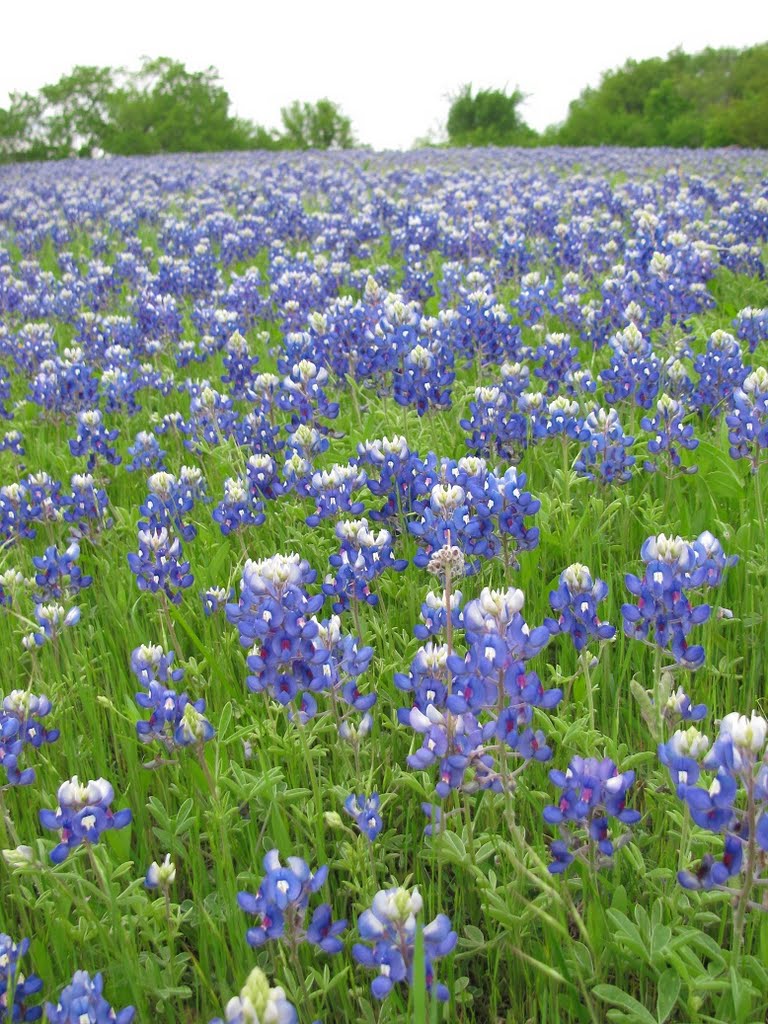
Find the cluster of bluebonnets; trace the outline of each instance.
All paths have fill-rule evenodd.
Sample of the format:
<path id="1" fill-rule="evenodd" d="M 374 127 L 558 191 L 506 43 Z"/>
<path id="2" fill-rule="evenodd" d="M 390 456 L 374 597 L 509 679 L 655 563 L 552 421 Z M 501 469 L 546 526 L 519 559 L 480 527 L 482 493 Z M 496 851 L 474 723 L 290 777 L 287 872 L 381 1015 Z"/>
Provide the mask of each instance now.
<path id="1" fill-rule="evenodd" d="M 301 159 L 238 157 L 79 164 L 0 174 L 0 416 L 10 422 L 0 447 L 0 626 L 17 672 L 0 705 L 0 798 L 9 872 L 28 871 L 37 836 L 16 831 L 18 787 L 35 787 L 39 763 L 58 786 L 55 808 L 39 794 L 35 807 L 53 866 L 83 854 L 83 872 L 106 884 L 96 850 L 131 822 L 137 796 L 119 749 L 107 757 L 112 776 L 82 783 L 58 750 L 57 702 L 43 695 L 50 674 L 87 658 L 94 601 L 119 578 L 126 606 L 140 598 L 146 642 L 125 651 L 131 741 L 148 750 L 149 788 L 194 762 L 215 807 L 228 769 L 215 745 L 221 707 L 202 695 L 197 619 L 240 643 L 240 716 L 292 736 L 316 785 L 310 741 L 345 750 L 344 798 L 328 797 L 327 822 L 360 840 L 372 884 L 345 899 L 340 867 L 310 869 L 320 851 L 270 848 L 254 823 L 253 848 L 264 867 L 236 896 L 251 949 L 276 948 L 269 970 L 290 969 L 290 998 L 255 965 L 219 1021 L 291 1024 L 311 1012 L 302 964 L 348 952 L 375 1000 L 422 988 L 444 1003 L 453 995 L 434 967 L 454 950 L 463 924 L 427 895 L 435 919 L 422 922 L 424 899 L 406 868 L 394 886 L 379 888 L 375 850 L 390 824 L 379 761 L 417 775 L 427 800 L 415 802 L 425 850 L 489 799 L 497 803 L 504 832 L 519 837 L 514 801 L 519 787 L 547 788 L 533 844 L 547 844 L 549 875 L 609 870 L 644 816 L 637 774 L 600 743 L 595 679 L 613 647 L 635 644 L 647 674 L 631 683 L 649 741 L 693 825 L 714 835 L 711 851 L 678 866 L 681 887 L 729 894 L 738 944 L 749 913 L 761 907 L 768 838 L 768 723 L 746 706 L 724 715 L 713 743 L 698 727 L 711 711 L 697 699 L 697 673 L 707 662 L 704 624 L 731 616 L 717 594 L 741 553 L 715 532 L 676 536 L 672 483 L 696 474 L 701 448 L 718 444 L 754 505 L 764 540 L 768 448 L 768 311 L 749 305 L 702 336 L 701 319 L 718 313 L 711 285 L 724 272 L 763 281 L 768 225 L 767 164 L 756 155 L 719 154 L 717 176 L 668 154 L 590 153 L 590 173 L 572 171 L 573 155 L 550 150 L 544 167 L 533 154 Z M 577 560 L 561 560 L 554 584 L 538 586 L 551 614 L 538 615 L 518 576 L 549 537 L 541 526 L 571 512 L 576 487 L 611 502 L 639 479 L 659 487 L 670 526 L 624 556 L 626 574 L 604 579 Z M 50 988 L 19 964 L 31 959 L 29 935 L 0 936 L 0 1021 L 132 1021 L 135 1008 L 111 1009 L 96 957 Z M 420 610 L 405 662 L 383 674 L 388 610 L 414 593 Z M 143 883 L 163 896 L 170 936 L 176 859 L 160 850 Z M 589 755 L 559 743 L 552 719 L 579 713 L 594 743 Z M 545 453 L 550 486 L 533 488 L 527 468 L 538 450 Z M 383 723 L 404 738 L 374 751 L 373 733 Z M 381 412 L 382 437 L 363 428 L 373 409 Z M 23 921 L 12 908 L 0 923 L 17 931 Z M 87 574 L 104 552 L 111 568 Z"/>

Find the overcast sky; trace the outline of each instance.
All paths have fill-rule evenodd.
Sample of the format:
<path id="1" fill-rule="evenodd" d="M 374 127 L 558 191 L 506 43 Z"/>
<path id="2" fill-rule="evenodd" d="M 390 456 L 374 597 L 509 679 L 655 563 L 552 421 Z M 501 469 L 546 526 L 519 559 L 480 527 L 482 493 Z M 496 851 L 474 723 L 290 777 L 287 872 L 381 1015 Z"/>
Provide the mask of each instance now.
<path id="1" fill-rule="evenodd" d="M 278 125 L 280 108 L 294 99 L 315 100 L 327 95 L 351 117 L 358 139 L 377 148 L 404 148 L 444 124 L 451 94 L 468 81 L 476 87 L 518 87 L 529 96 L 521 112 L 537 130 L 564 119 L 569 102 L 588 84 L 597 85 L 601 71 L 624 64 L 625 59 L 664 55 L 677 46 L 691 53 L 708 46 L 745 46 L 768 41 L 768 2 L 753 0 L 505 0 L 314 0 L 206 0 L 128 0 L 0 0 L 0 107 L 11 90 L 34 91 L 79 64 L 137 67 L 142 55 L 177 57 L 192 71 L 215 65 L 230 95 L 236 113 L 270 127 Z"/>

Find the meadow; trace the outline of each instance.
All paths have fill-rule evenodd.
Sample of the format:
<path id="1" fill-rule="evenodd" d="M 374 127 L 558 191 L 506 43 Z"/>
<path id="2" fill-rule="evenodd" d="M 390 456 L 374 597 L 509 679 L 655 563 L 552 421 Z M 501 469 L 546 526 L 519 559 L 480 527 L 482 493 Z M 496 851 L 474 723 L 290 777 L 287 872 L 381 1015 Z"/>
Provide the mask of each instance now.
<path id="1" fill-rule="evenodd" d="M 768 1012 L 768 530 L 768 155 L 755 151 L 555 149 L 191 156 L 74 161 L 0 168 L 0 436 L 0 1020 L 391 1024 L 402 1021 L 758 1024 Z"/>

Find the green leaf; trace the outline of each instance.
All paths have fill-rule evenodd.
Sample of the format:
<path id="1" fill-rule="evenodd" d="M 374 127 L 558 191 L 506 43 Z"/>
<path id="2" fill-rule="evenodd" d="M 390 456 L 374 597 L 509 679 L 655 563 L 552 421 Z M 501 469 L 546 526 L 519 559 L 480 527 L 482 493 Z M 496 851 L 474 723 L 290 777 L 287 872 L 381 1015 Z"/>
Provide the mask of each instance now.
<path id="1" fill-rule="evenodd" d="M 672 931 L 670 927 L 665 925 L 659 925 L 652 930 L 651 934 L 650 953 L 651 961 L 655 966 L 659 966 L 659 961 L 662 960 L 668 944 L 672 935 Z"/>
<path id="2" fill-rule="evenodd" d="M 414 951 L 412 992 L 413 1000 L 413 1024 L 427 1024 L 426 1009 L 426 974 L 425 955 L 422 924 L 417 922 Z"/>
<path id="3" fill-rule="evenodd" d="M 218 727 L 218 736 L 219 742 L 222 742 L 228 732 L 232 717 L 232 705 L 231 701 L 228 701 L 223 709 L 219 718 Z"/>
<path id="4" fill-rule="evenodd" d="M 603 1001 L 615 1004 L 627 1012 L 633 1024 L 657 1024 L 651 1013 L 636 999 L 616 986 L 607 984 L 596 985 L 592 993 Z"/>
<path id="5" fill-rule="evenodd" d="M 485 938 L 480 928 L 473 925 L 466 925 L 464 928 L 464 932 L 467 938 L 471 942 L 473 946 L 481 946 L 485 944 Z"/>
<path id="6" fill-rule="evenodd" d="M 658 1024 L 663 1024 L 670 1015 L 677 1001 L 680 992 L 681 984 L 680 979 L 674 970 L 668 969 L 659 977 L 657 993 L 657 1018 Z"/>
<path id="7" fill-rule="evenodd" d="M 573 957 L 577 963 L 581 977 L 586 980 L 591 979 L 594 975 L 594 967 L 591 952 L 583 942 L 575 941 L 570 944 L 569 950 Z"/>
<path id="8" fill-rule="evenodd" d="M 614 909 L 608 909 L 607 915 L 615 930 L 617 940 L 627 946 L 633 952 L 647 962 L 648 956 L 645 944 L 638 927 L 622 912 Z"/>

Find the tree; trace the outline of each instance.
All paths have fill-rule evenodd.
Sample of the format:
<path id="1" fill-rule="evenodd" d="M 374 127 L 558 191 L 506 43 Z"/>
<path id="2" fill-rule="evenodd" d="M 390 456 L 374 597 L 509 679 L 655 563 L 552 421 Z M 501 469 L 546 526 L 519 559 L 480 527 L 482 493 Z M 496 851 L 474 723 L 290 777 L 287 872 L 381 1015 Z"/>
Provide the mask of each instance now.
<path id="1" fill-rule="evenodd" d="M 162 57 L 145 60 L 140 71 L 130 77 L 124 86 L 115 90 L 109 98 L 109 118 L 105 128 L 103 146 L 107 151 L 118 154 L 148 154 L 166 152 L 196 152 L 246 148 L 251 142 L 251 126 L 231 116 L 229 112 L 230 100 L 226 91 L 219 83 L 218 73 L 213 67 L 201 72 L 189 72 L 181 62 Z"/>
<path id="2" fill-rule="evenodd" d="M 112 69 L 92 66 L 76 66 L 70 74 L 62 76 L 57 83 L 43 87 L 39 94 L 42 104 L 39 116 L 46 132 L 50 156 L 89 155 L 96 148 L 101 146 L 109 116 L 109 100 L 114 87 L 114 73 Z"/>
<path id="3" fill-rule="evenodd" d="M 41 104 L 38 98 L 28 93 L 12 93 L 9 98 L 10 102 L 6 109 L 0 109 L 0 162 L 10 162 L 34 159 L 46 159 L 48 155 L 48 146 L 39 124 Z"/>
<path id="4" fill-rule="evenodd" d="M 338 105 L 324 97 L 315 103 L 295 101 L 289 106 L 281 109 L 281 118 L 284 131 L 281 142 L 285 149 L 342 149 L 351 148 L 354 144 L 350 118 L 343 115 Z"/>
<path id="5" fill-rule="evenodd" d="M 447 123 L 447 130 L 450 144 L 456 146 L 488 146 L 530 145 L 536 138 L 536 134 L 521 118 L 518 109 L 525 97 L 517 88 L 510 94 L 503 90 L 482 90 L 473 95 L 471 85 L 465 85 L 451 101 Z"/>
<path id="6" fill-rule="evenodd" d="M 586 88 L 570 105 L 567 119 L 559 128 L 547 133 L 547 140 L 567 145 L 696 146 L 738 145 L 768 147 L 768 43 L 740 51 L 728 48 L 705 50 L 692 56 L 677 50 L 662 58 L 626 62 L 623 67 L 604 73 L 598 88 Z"/>

